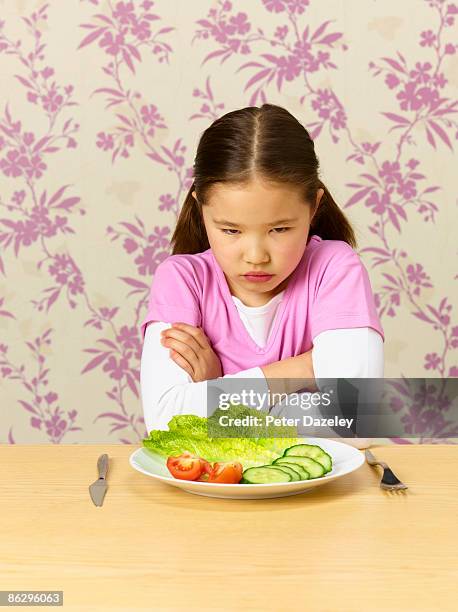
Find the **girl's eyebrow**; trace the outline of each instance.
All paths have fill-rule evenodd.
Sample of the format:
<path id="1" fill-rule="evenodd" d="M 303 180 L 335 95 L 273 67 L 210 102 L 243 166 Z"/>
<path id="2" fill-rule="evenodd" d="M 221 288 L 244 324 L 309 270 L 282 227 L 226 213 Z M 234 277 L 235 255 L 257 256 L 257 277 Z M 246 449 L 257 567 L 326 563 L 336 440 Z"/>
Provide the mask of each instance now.
<path id="1" fill-rule="evenodd" d="M 272 226 L 277 225 L 283 223 L 292 223 L 297 221 L 299 219 L 295 218 L 287 218 L 278 220 L 265 225 L 270 225 Z M 224 225 L 228 225 L 234 227 L 244 227 L 243 225 L 239 225 L 237 224 L 223 219 L 221 220 L 213 219 L 215 220 L 213 220 L 215 224 Z"/>

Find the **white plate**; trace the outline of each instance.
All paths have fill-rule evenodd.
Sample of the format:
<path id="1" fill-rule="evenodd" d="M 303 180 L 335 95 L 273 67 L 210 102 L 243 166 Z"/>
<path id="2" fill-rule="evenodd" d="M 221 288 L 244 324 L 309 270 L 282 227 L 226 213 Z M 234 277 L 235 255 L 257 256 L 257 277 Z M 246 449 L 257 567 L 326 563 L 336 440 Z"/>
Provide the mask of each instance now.
<path id="1" fill-rule="evenodd" d="M 316 444 L 332 456 L 333 468 L 324 477 L 302 481 L 295 481 L 283 483 L 257 484 L 225 484 L 180 480 L 172 477 L 166 466 L 166 459 L 155 455 L 145 447 L 139 448 L 130 455 L 129 462 L 133 468 L 144 474 L 167 484 L 180 488 L 189 493 L 212 497 L 234 499 L 259 499 L 281 497 L 304 493 L 352 472 L 361 467 L 365 461 L 365 456 L 361 451 L 345 443 L 321 438 L 314 437 L 310 438 L 301 438 L 300 443 Z"/>

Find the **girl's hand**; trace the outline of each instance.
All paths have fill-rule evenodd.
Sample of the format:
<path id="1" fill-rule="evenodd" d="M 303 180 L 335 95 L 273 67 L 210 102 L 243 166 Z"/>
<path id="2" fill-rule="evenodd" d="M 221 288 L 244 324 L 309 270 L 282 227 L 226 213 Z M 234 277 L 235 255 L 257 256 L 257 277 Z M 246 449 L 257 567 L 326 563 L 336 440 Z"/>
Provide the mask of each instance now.
<path id="1" fill-rule="evenodd" d="M 209 341 L 201 328 L 182 323 L 174 323 L 171 328 L 161 332 L 162 337 L 161 342 L 163 346 L 171 348 L 170 355 L 175 362 L 190 375 L 194 382 L 200 382 L 206 380 L 211 380 L 222 376 L 222 370 L 219 358 L 213 350 Z"/>

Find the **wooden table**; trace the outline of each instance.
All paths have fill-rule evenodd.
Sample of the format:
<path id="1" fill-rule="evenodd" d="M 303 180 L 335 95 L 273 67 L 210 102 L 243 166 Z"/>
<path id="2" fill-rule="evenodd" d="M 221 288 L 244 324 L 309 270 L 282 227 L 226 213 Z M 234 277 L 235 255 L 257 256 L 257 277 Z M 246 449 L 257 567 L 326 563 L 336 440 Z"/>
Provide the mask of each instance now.
<path id="1" fill-rule="evenodd" d="M 458 514 L 457 445 L 396 445 L 372 447 L 376 456 L 387 461 L 399 477 L 410 487 L 405 495 L 395 495 L 379 489 L 380 469 L 364 465 L 353 473 L 302 495 L 266 500 L 224 500 L 188 494 L 132 470 L 127 458 L 139 445 L 5 445 L 0 447 L 1 520 L 0 525 L 0 590 L 64 590 L 64 610 L 90 611 L 109 610 L 303 610 L 331 612 L 453 610 L 457 609 L 458 552 L 457 523 Z M 106 452 L 110 456 L 109 485 L 103 507 L 95 507 L 89 497 L 88 485 L 96 479 L 97 456 Z"/>

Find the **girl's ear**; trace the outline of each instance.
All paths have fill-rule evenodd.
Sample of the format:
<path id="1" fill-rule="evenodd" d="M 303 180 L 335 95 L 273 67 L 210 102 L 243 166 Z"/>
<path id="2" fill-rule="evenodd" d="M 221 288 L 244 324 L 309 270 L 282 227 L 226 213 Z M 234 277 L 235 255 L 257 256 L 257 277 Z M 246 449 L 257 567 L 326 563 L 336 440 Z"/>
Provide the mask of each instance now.
<path id="1" fill-rule="evenodd" d="M 317 199 L 315 209 L 315 213 L 319 207 L 322 197 L 324 194 L 324 189 L 320 188 L 317 193 Z"/>
<path id="2" fill-rule="evenodd" d="M 192 195 L 197 202 L 196 192 L 194 191 L 193 190 Z"/>
<path id="3" fill-rule="evenodd" d="M 317 212 L 319 208 L 321 200 L 324 194 L 324 189 L 320 188 L 317 193 L 317 197 L 314 210 L 310 222 L 311 223 Z"/>

